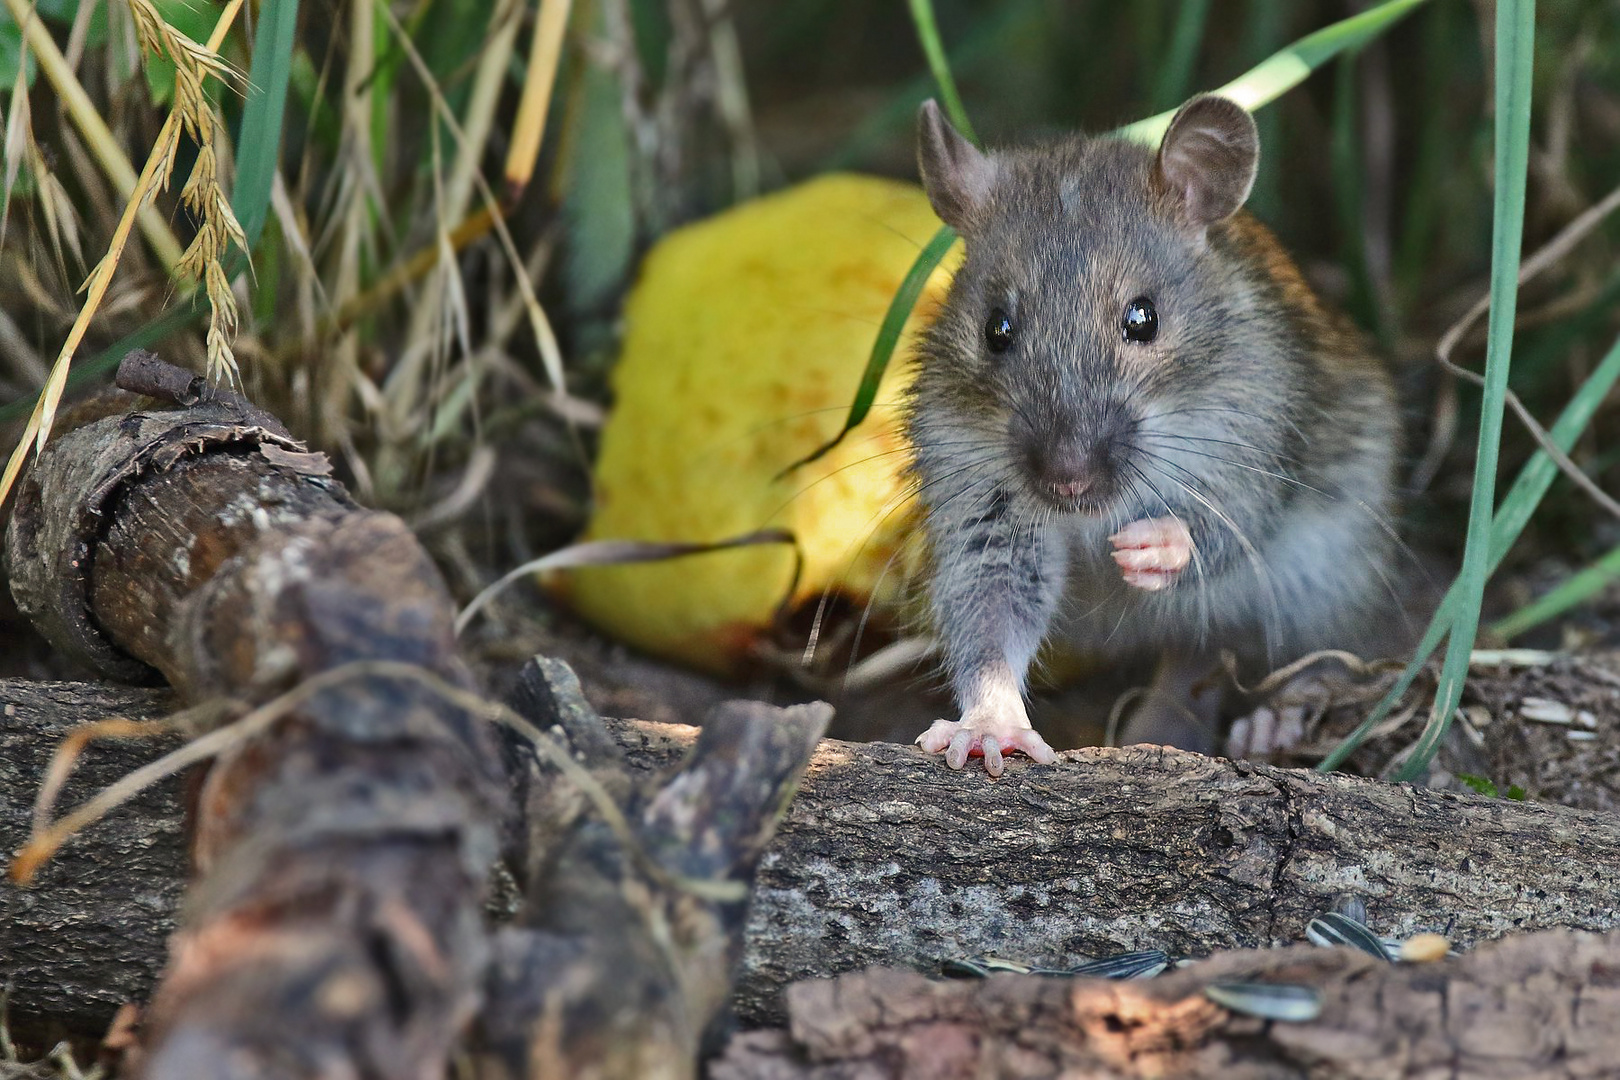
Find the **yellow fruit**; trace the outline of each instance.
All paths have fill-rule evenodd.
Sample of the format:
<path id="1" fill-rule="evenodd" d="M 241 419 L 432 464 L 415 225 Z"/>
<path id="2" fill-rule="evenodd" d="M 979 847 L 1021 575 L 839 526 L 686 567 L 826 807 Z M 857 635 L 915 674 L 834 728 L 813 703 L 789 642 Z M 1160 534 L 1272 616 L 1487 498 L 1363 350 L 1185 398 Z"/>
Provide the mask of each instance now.
<path id="1" fill-rule="evenodd" d="M 841 427 L 889 303 L 919 251 L 940 226 L 920 188 L 865 176 L 830 175 L 736 208 L 668 235 L 648 255 L 626 307 L 626 337 L 614 374 L 615 403 L 602 436 L 588 539 L 713 542 L 769 527 L 790 530 L 799 551 L 782 544 L 733 549 L 663 561 L 572 570 L 557 583 L 577 609 L 600 628 L 643 649 L 725 674 L 744 668 L 781 615 L 814 607 L 827 592 L 864 604 L 893 604 L 915 550 L 916 505 L 904 490 L 905 445 L 897 427 L 899 399 L 912 374 L 907 360 L 917 331 L 942 298 L 960 249 L 932 276 L 902 337 L 870 415 L 834 452 L 778 480 L 778 473 L 832 437 Z"/>

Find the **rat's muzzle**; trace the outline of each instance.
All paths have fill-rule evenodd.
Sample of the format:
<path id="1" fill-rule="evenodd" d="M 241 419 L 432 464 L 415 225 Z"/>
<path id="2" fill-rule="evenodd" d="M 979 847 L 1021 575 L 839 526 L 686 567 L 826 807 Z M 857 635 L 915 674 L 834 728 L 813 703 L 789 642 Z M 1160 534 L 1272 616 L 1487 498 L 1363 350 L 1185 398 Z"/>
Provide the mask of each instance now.
<path id="1" fill-rule="evenodd" d="M 1108 443 L 1099 443 L 1071 438 L 1060 438 L 1026 443 L 1023 448 L 1026 475 L 1033 491 L 1055 509 L 1066 512 L 1100 513 L 1113 498 L 1115 469 Z"/>
<path id="2" fill-rule="evenodd" d="M 1111 402 L 1092 400 L 1084 408 L 1054 400 L 1017 410 L 1009 424 L 1009 432 L 1032 493 L 1058 511 L 1094 514 L 1104 513 L 1117 497 L 1121 453 L 1128 425 L 1123 409 Z"/>

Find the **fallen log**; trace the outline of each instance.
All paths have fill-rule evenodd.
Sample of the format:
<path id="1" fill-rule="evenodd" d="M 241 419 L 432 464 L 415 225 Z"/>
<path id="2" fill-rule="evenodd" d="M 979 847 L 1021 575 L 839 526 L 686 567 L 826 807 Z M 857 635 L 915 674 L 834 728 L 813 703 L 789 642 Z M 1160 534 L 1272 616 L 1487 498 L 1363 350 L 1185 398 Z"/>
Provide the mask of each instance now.
<path id="1" fill-rule="evenodd" d="M 1400 938 L 1422 930 L 1439 930 L 1463 947 L 1510 933 L 1564 927 L 1600 932 L 1620 925 L 1620 821 L 1605 813 L 1451 793 L 1144 748 L 1066 752 L 1056 768 L 1034 768 L 1015 762 L 1001 781 L 946 770 L 910 747 L 822 742 L 776 837 L 765 851 L 748 919 L 735 1005 L 745 1024 L 778 1023 L 785 1015 L 781 991 L 793 981 L 882 965 L 937 973 L 941 960 L 988 953 L 1055 967 L 1121 951 L 1158 947 L 1180 956 L 1298 941 L 1308 920 L 1348 892 L 1363 897 L 1373 929 Z M 607 726 L 632 765 L 649 771 L 667 767 L 689 749 L 698 732 L 686 727 L 610 720 Z M 13 807 L 0 820 L 0 837 L 9 842 L 27 826 Z M 85 905 L 86 917 L 108 918 L 102 898 L 83 895 L 62 902 Z M 15 684 L 0 683 L 0 699 L 15 695 Z M 74 917 L 70 908 L 53 917 L 56 924 Z"/>
<path id="2" fill-rule="evenodd" d="M 190 708 L 167 724 L 194 739 L 175 754 L 183 761 L 208 761 L 187 820 L 196 880 L 125 1076 L 442 1076 L 476 1014 L 479 1037 L 460 1055 L 480 1077 L 574 1075 L 684 1078 L 695 1074 L 702 1037 L 730 991 L 754 868 L 830 714 L 826 705 L 727 704 L 672 775 L 651 775 L 629 766 L 563 666 L 535 662 L 525 674 L 524 717 L 479 698 L 454 650 L 453 606 L 433 566 L 397 517 L 354 508 L 324 463 L 237 397 L 209 397 L 200 381 L 147 359 L 120 369 L 124 386 L 198 402 L 187 411 L 113 416 L 58 438 L 23 481 L 6 548 L 15 598 L 58 647 L 106 673 L 135 678 L 159 670 Z M 74 940 L 73 927 L 143 918 L 126 905 L 114 846 L 69 844 L 50 880 L 112 885 L 89 923 L 70 891 L 4 892 L 6 961 L 22 967 L 23 1011 L 63 1006 L 62 967 L 76 946 L 120 949 L 112 980 L 52 1015 L 79 1016 L 136 991 L 156 960 L 145 926 L 128 941 Z M 7 848 L 29 839 L 12 867 L 25 878 L 53 853 L 67 829 L 30 830 L 25 800 L 42 782 L 50 719 L 98 722 L 102 733 L 128 736 L 174 701 L 136 693 L 116 724 L 104 723 L 110 695 L 10 683 L 0 732 L 29 744 L 3 793 Z M 503 827 L 508 857 L 524 868 L 525 896 L 494 967 L 482 902 Z M 116 815 L 109 836 L 177 836 L 180 814 L 152 787 Z M 161 929 L 182 871 L 153 859 L 139 868 L 163 884 Z M 112 754 L 93 756 L 70 792 L 108 786 Z M 524 733 L 500 750 L 495 720 Z"/>
<path id="3" fill-rule="evenodd" d="M 881 969 L 797 984 L 787 992 L 791 1029 L 736 1036 L 710 1071 L 713 1080 L 930 1080 L 947 1076 L 989 1080 L 1062 1076 L 1125 1080 L 1171 1076 L 1193 1080 L 1392 1080 L 1443 1076 L 1455 1080 L 1550 1080 L 1614 1075 L 1620 1046 L 1620 934 L 1592 935 L 1560 930 L 1509 938 L 1444 962 L 1394 965 L 1350 949 L 1307 946 L 1222 954 L 1159 979 L 1125 982 L 1000 974 L 982 982 L 934 983 L 912 973 Z M 1300 1021 L 1273 1021 L 1217 1004 L 1210 987 L 1231 1005 L 1256 996 L 1253 985 L 1315 990 L 1317 1015 Z"/>
<path id="4" fill-rule="evenodd" d="M 314 1076 L 341 1062 L 362 1073 L 386 1077 L 434 1076 L 476 1007 L 488 945 L 481 909 L 506 789 L 490 727 L 466 705 L 470 681 L 454 650 L 454 606 L 433 564 L 397 516 L 359 510 L 333 480 L 324 456 L 305 452 L 274 419 L 147 358 L 136 357 L 119 372 L 126 390 L 207 398 L 179 411 L 137 411 L 96 421 L 56 438 L 21 481 L 7 537 L 7 564 L 17 604 L 59 649 L 104 672 L 125 678 L 159 671 L 187 705 L 219 701 L 234 722 L 186 733 L 210 741 L 212 762 L 197 790 L 189 853 L 199 875 L 125 1073 L 136 1077 L 221 1075 L 220 1067 Z M 13 867 L 24 878 L 50 848 L 36 843 Z"/>

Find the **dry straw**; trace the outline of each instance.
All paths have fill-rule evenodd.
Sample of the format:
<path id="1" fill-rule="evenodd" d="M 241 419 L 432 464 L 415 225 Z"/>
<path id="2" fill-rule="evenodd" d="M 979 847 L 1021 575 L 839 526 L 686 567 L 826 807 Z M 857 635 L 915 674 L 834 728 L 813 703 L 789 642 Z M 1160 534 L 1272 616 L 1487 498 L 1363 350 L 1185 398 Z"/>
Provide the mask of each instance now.
<path id="1" fill-rule="evenodd" d="M 225 79 L 232 71 L 217 53 L 242 6 L 243 0 L 231 0 L 222 12 L 206 44 L 198 44 L 166 24 L 148 0 L 128 0 L 140 42 L 148 57 L 167 57 L 175 66 L 174 106 L 162 128 L 118 222 L 106 252 L 82 285 L 86 298 L 53 365 L 48 380 L 0 480 L 0 504 L 6 499 L 32 447 L 41 451 L 51 431 L 72 360 L 111 283 L 138 216 L 156 194 L 169 188 L 183 131 L 199 147 L 195 163 L 180 198 L 200 221 L 196 236 L 177 262 L 178 270 L 203 282 L 212 310 L 207 346 L 210 378 L 235 380 L 237 372 L 231 345 L 238 323 L 237 307 L 221 261 L 233 241 L 245 248 L 243 233 L 219 184 L 220 147 L 215 113 L 205 90 L 208 78 Z"/>

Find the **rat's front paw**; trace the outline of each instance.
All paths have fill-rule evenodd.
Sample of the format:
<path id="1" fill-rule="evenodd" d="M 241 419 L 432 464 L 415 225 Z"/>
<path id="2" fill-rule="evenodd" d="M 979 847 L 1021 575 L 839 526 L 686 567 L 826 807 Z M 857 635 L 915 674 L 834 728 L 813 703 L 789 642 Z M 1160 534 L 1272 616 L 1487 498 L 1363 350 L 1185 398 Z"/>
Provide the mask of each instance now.
<path id="1" fill-rule="evenodd" d="M 1057 755 L 1041 736 L 1026 724 L 978 716 L 957 721 L 937 720 L 915 742 L 931 755 L 944 752 L 947 765 L 954 770 L 963 768 L 969 756 L 982 754 L 987 772 L 992 776 L 1000 776 L 1004 767 L 1003 755 L 1018 750 L 1037 763 L 1052 764 L 1057 760 Z"/>
<path id="2" fill-rule="evenodd" d="M 1113 557 L 1121 569 L 1126 583 L 1148 591 L 1160 590 L 1172 584 L 1191 560 L 1193 549 L 1190 533 L 1180 518 L 1162 517 L 1131 522 L 1109 538 L 1114 548 Z"/>

